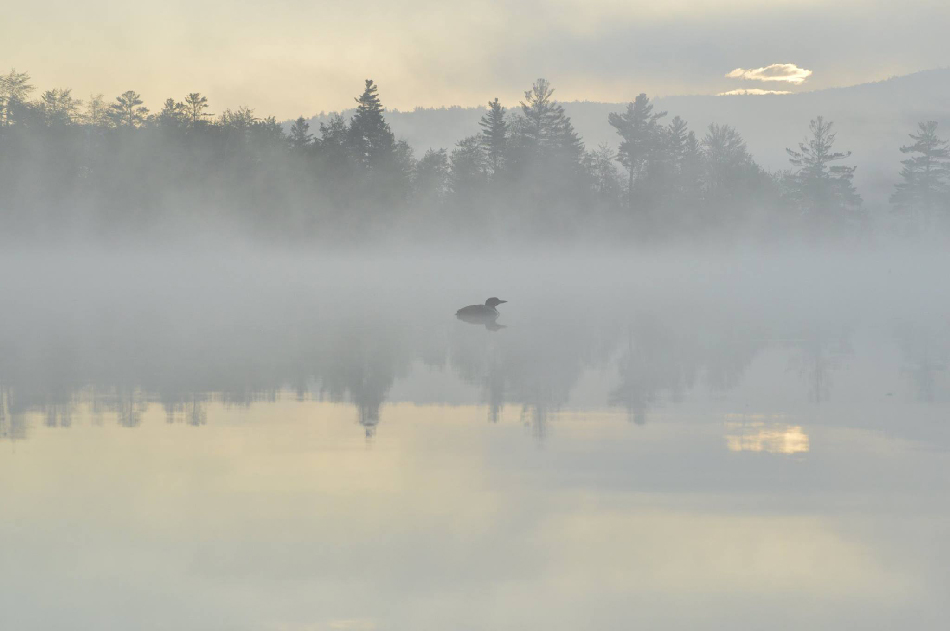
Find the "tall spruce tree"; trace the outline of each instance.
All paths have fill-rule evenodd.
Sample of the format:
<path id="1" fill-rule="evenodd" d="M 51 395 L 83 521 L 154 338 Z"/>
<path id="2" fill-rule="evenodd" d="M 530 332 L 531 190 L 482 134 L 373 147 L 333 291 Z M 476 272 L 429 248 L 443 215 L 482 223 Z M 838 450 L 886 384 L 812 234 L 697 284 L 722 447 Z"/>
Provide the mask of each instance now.
<path id="1" fill-rule="evenodd" d="M 301 151 L 311 146 L 313 141 L 313 135 L 309 133 L 309 124 L 303 116 L 299 116 L 293 123 L 290 130 L 290 144 L 296 150 Z"/>
<path id="2" fill-rule="evenodd" d="M 523 145 L 532 153 L 559 158 L 568 163 L 579 164 L 584 152 L 583 143 L 561 105 L 553 99 L 554 90 L 546 79 L 540 78 L 532 86 L 530 90 L 525 91 L 525 100 L 520 103 L 523 122 L 520 129 Z"/>
<path id="3" fill-rule="evenodd" d="M 363 94 L 355 99 L 358 105 L 349 126 L 349 142 L 358 161 L 363 167 L 371 170 L 385 168 L 395 158 L 396 144 L 395 138 L 384 116 L 384 110 L 378 94 L 378 88 L 371 79 L 366 79 Z"/>
<path id="4" fill-rule="evenodd" d="M 488 112 L 480 118 L 479 124 L 482 129 L 480 139 L 486 155 L 491 177 L 497 177 L 502 167 L 502 163 L 507 149 L 508 125 L 506 118 L 506 111 L 497 98 L 488 102 Z"/>
<path id="5" fill-rule="evenodd" d="M 950 210 L 950 143 L 937 137 L 937 121 L 918 122 L 918 134 L 910 134 L 915 143 L 900 147 L 901 152 L 912 156 L 902 161 L 901 182 L 897 183 L 891 201 L 899 211 L 914 213 L 923 213 L 930 216 L 937 212 Z"/>

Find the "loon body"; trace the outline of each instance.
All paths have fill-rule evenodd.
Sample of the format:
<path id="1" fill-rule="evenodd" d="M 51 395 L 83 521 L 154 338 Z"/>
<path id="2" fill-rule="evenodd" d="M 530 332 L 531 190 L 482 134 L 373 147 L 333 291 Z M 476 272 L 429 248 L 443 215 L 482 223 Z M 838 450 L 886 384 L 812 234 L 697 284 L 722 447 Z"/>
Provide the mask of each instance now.
<path id="1" fill-rule="evenodd" d="M 495 307 L 506 302 L 495 297 L 487 299 L 484 305 L 472 305 L 464 307 L 456 312 L 456 317 L 460 320 L 472 324 L 480 324 L 490 331 L 496 331 L 506 327 L 503 325 L 499 325 L 496 321 L 500 314 Z"/>
<path id="2" fill-rule="evenodd" d="M 508 301 L 493 297 L 486 300 L 485 304 L 481 305 L 472 305 L 464 307 L 456 312 L 456 316 L 460 319 L 468 321 L 477 321 L 481 323 L 487 320 L 496 318 L 500 315 L 496 307 Z"/>

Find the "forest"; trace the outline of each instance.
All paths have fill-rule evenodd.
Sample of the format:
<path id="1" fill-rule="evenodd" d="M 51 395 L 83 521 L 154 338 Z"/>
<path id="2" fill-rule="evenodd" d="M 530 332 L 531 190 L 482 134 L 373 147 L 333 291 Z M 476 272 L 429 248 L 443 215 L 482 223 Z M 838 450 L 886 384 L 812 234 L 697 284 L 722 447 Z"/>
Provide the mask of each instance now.
<path id="1" fill-rule="evenodd" d="M 837 138 L 834 122 L 819 115 L 802 123 L 800 144 L 787 148 L 788 168 L 775 172 L 758 166 L 738 129 L 725 121 L 695 131 L 678 115 L 656 109 L 645 93 L 608 116 L 603 124 L 615 131 L 615 143 L 586 147 L 548 81 L 539 78 L 516 105 L 490 100 L 477 128 L 450 148 L 431 149 L 420 155 L 391 131 L 377 84 L 367 79 L 350 118 L 335 113 L 313 130 L 303 116 L 286 127 L 273 116 L 260 116 L 248 106 L 213 114 L 207 97 L 198 92 L 165 100 L 159 111 L 149 111 L 139 93 L 129 90 L 108 101 L 100 94 L 81 101 L 65 88 L 38 92 L 29 75 L 12 70 L 0 78 L 0 230 L 6 238 L 32 238 L 224 233 L 256 238 L 357 244 L 382 240 L 470 240 L 477 243 L 515 239 L 618 241 L 661 241 L 679 238 L 772 240 L 782 238 L 862 237 L 874 230 L 877 217 L 866 209 L 852 181 L 859 158 L 846 150 L 847 138 Z M 922 121 L 908 132 L 899 180 L 890 199 L 890 214 L 909 232 L 935 233 L 946 229 L 950 215 L 950 147 L 934 121 Z"/>

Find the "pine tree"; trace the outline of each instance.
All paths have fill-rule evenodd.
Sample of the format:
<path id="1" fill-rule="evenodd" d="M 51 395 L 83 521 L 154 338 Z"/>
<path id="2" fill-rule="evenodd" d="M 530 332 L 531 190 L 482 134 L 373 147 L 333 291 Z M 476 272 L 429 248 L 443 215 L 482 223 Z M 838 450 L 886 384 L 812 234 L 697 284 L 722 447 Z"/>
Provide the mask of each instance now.
<path id="1" fill-rule="evenodd" d="M 294 122 L 290 131 L 290 144 L 296 150 L 301 151 L 311 146 L 313 142 L 313 135 L 309 133 L 309 124 L 303 116 L 299 116 Z"/>
<path id="2" fill-rule="evenodd" d="M 702 147 L 706 172 L 705 183 L 707 198 L 712 201 L 721 201 L 732 196 L 731 193 L 741 190 L 740 181 L 745 175 L 746 168 L 753 162 L 746 148 L 746 143 L 738 132 L 731 126 L 711 123 L 702 142 Z"/>
<path id="3" fill-rule="evenodd" d="M 213 115 L 205 111 L 209 108 L 207 96 L 206 97 L 197 92 L 188 94 L 185 99 L 185 105 L 189 122 L 192 127 L 196 126 L 204 122 Z"/>
<path id="4" fill-rule="evenodd" d="M 186 105 L 181 102 L 177 102 L 172 98 L 167 98 L 163 104 L 163 107 L 157 118 L 157 122 L 160 126 L 174 128 L 179 128 L 184 126 L 188 120 L 188 114 Z"/>
<path id="5" fill-rule="evenodd" d="M 647 161 L 654 156 L 661 142 L 661 135 L 658 121 L 665 116 L 666 112 L 653 112 L 654 107 L 645 93 L 640 93 L 633 102 L 628 104 L 626 111 L 622 113 L 609 113 L 608 118 L 609 124 L 614 127 L 622 139 L 618 151 L 617 160 L 628 170 L 628 193 L 632 201 L 635 182 Z"/>
<path id="6" fill-rule="evenodd" d="M 364 91 L 361 96 L 355 99 L 358 105 L 349 127 L 349 143 L 359 163 L 370 170 L 384 168 L 395 156 L 396 144 L 394 136 L 384 117 L 384 110 L 378 95 L 378 88 L 371 79 L 366 79 Z"/>
<path id="7" fill-rule="evenodd" d="M 434 150 L 430 148 L 415 166 L 415 171 L 413 181 L 413 187 L 418 198 L 426 202 L 437 202 L 442 200 L 448 191 L 450 170 L 448 157 L 445 149 Z"/>
<path id="8" fill-rule="evenodd" d="M 950 187 L 947 182 L 950 178 L 950 144 L 937 136 L 937 121 L 928 121 L 918 123 L 919 134 L 909 134 L 915 143 L 900 147 L 901 152 L 907 154 L 916 154 L 902 161 L 903 167 L 900 174 L 903 180 L 896 185 L 891 201 L 898 210 L 908 212 L 921 212 L 930 215 L 939 210 L 946 211 L 950 205 Z"/>
<path id="9" fill-rule="evenodd" d="M 481 188 L 487 178 L 487 174 L 491 167 L 482 146 L 483 138 L 479 136 L 470 136 L 457 143 L 450 156 L 450 165 L 451 169 L 450 186 L 455 195 L 466 196 L 466 201 L 470 201 L 471 196 L 481 192 Z"/>
<path id="10" fill-rule="evenodd" d="M 584 152 L 583 143 L 561 105 L 552 99 L 554 90 L 546 79 L 541 78 L 534 83 L 531 89 L 525 92 L 525 101 L 520 102 L 523 122 L 520 131 L 523 137 L 522 141 L 529 152 L 541 155 L 555 156 L 569 163 L 579 164 Z"/>
<path id="11" fill-rule="evenodd" d="M 861 204 L 861 197 L 854 189 L 852 181 L 856 167 L 830 164 L 851 157 L 851 151 L 833 151 L 836 133 L 832 131 L 834 124 L 819 116 L 808 124 L 811 136 L 798 144 L 798 150 L 786 149 L 791 164 L 798 169 L 792 177 L 792 188 L 793 198 L 803 216 L 811 218 L 815 223 L 815 228 L 840 227 L 850 220 Z"/>
<path id="12" fill-rule="evenodd" d="M 671 121 L 667 127 L 667 149 L 669 156 L 677 171 L 679 171 L 685 158 L 687 150 L 688 125 L 681 117 L 677 115 Z"/>
<path id="13" fill-rule="evenodd" d="M 499 174 L 507 148 L 508 130 L 508 124 L 505 117 L 506 111 L 497 98 L 488 103 L 488 112 L 481 117 L 479 124 L 482 129 L 480 139 L 486 155 L 491 176 L 495 177 Z"/>
<path id="14" fill-rule="evenodd" d="M 146 119 L 148 112 L 148 108 L 144 107 L 140 95 L 133 91 L 129 90 L 116 97 L 116 101 L 110 105 L 110 114 L 116 125 L 122 127 L 134 128 L 140 126 Z"/>

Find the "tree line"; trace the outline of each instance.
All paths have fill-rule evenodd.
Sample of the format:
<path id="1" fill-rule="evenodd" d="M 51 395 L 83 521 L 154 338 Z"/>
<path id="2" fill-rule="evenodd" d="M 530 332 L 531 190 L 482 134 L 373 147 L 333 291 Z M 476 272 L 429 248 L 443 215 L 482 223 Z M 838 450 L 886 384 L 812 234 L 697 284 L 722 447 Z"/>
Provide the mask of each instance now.
<path id="1" fill-rule="evenodd" d="M 65 88 L 44 91 L 37 99 L 28 74 L 14 71 L 0 77 L 0 224 L 7 233 L 36 235 L 77 231 L 126 233 L 147 229 L 234 228 L 257 235 L 359 241 L 386 235 L 491 237 L 514 236 L 569 238 L 582 234 L 651 239 L 682 235 L 854 235 L 866 229 L 870 219 L 853 184 L 855 166 L 847 164 L 850 152 L 837 150 L 833 123 L 817 115 L 799 146 L 788 149 L 789 168 L 771 173 L 757 164 L 734 126 L 714 123 L 697 134 L 681 117 L 658 111 L 644 93 L 604 121 L 617 132 L 617 145 L 587 148 L 546 79 L 536 81 L 517 105 L 509 108 L 493 98 L 473 133 L 449 149 L 431 149 L 417 157 L 408 143 L 393 136 L 375 82 L 367 80 L 350 119 L 336 113 L 314 131 L 302 116 L 286 132 L 274 116 L 260 117 L 250 108 L 226 109 L 214 117 L 207 98 L 199 93 L 165 100 L 159 112 L 151 112 L 131 89 L 107 102 L 101 94 L 82 101 Z M 924 121 L 901 151 L 908 154 L 891 200 L 895 212 L 928 231 L 950 217 L 950 150 L 932 121 Z"/>

